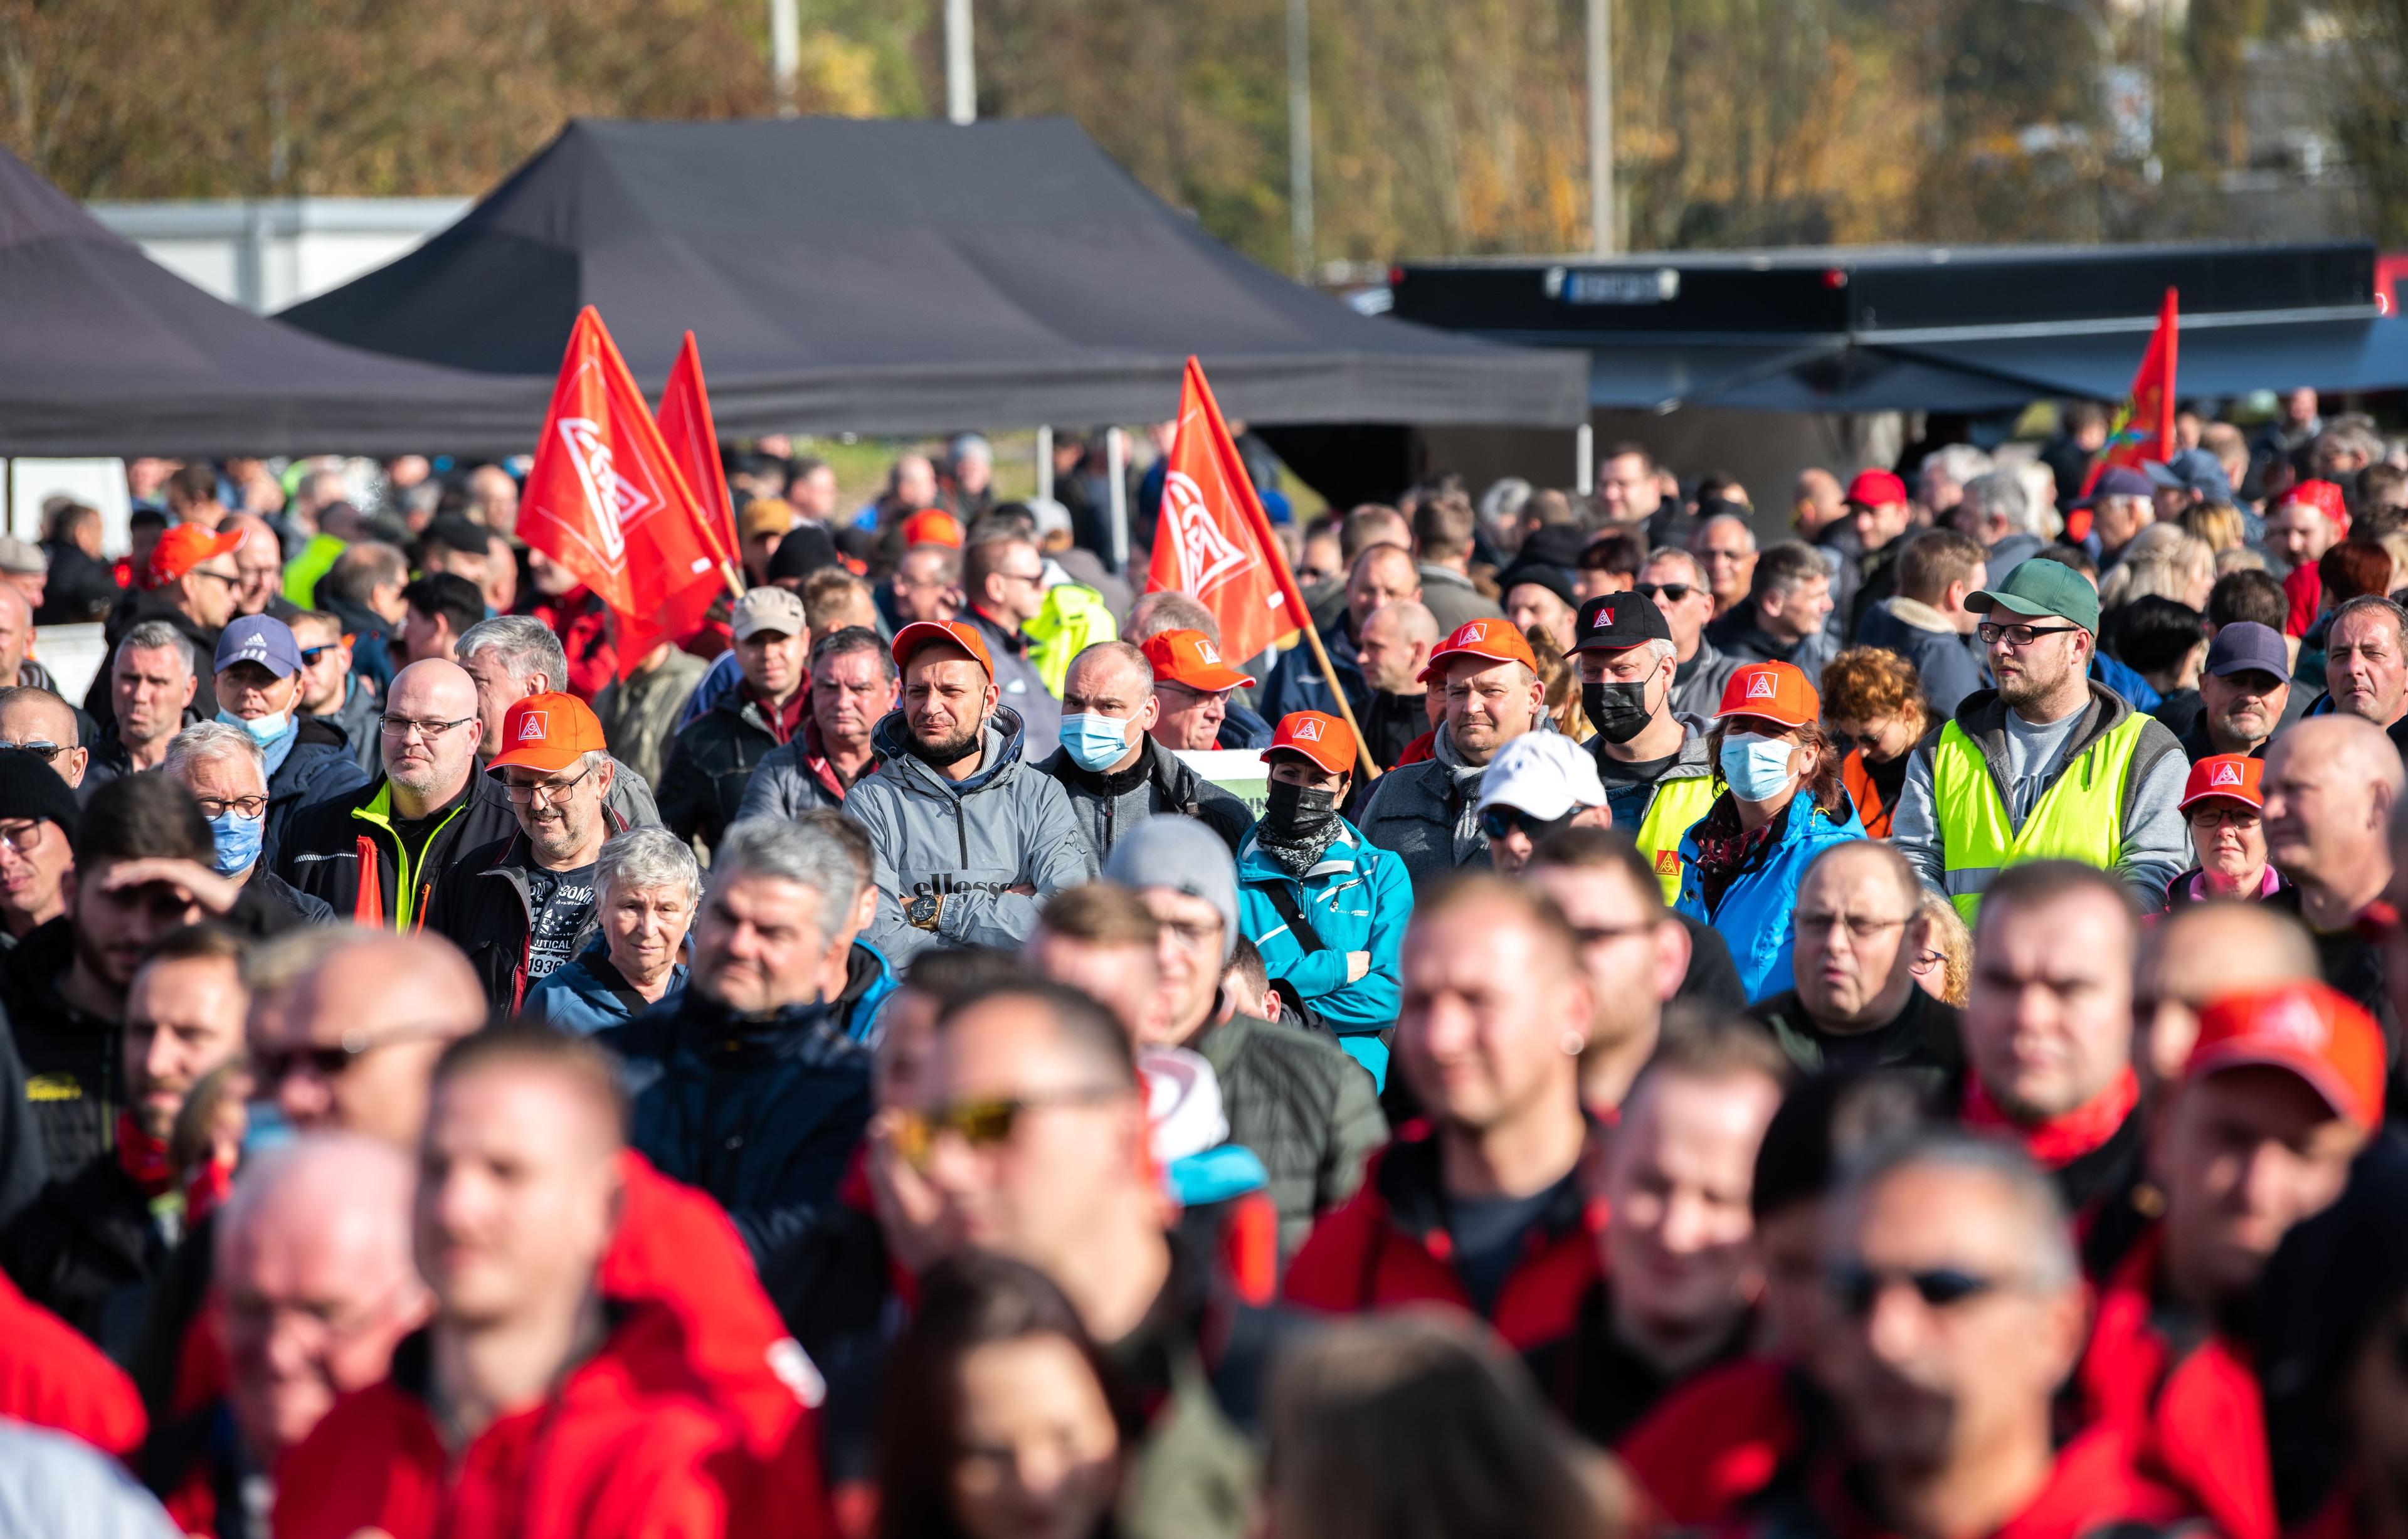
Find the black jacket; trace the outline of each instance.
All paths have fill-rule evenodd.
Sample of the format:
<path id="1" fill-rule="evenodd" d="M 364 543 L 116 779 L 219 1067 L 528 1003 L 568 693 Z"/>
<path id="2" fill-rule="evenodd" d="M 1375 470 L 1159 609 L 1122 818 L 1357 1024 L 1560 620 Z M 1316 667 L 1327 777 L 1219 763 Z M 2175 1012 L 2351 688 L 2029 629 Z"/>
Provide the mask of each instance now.
<path id="1" fill-rule="evenodd" d="M 36 611 L 35 623 L 39 626 L 90 623 L 104 618 L 123 596 L 109 564 L 88 554 L 70 540 L 43 541 L 42 549 L 50 561 L 42 605 Z"/>
<path id="2" fill-rule="evenodd" d="M 122 1169 L 114 1153 L 104 1151 L 47 1187 L 36 1203 L 9 1226 L 5 1247 L 6 1269 L 27 1297 L 56 1313 L 119 1360 L 126 1360 L 140 1339 L 151 1280 L 165 1269 L 172 1241 L 152 1215 L 149 1200 Z"/>
<path id="3" fill-rule="evenodd" d="M 1254 819 L 1237 797 L 1198 777 L 1176 754 L 1163 750 L 1150 737 L 1142 742 L 1140 760 L 1119 775 L 1096 775 L 1072 762 L 1067 748 L 1058 748 L 1035 768 L 1062 785 L 1080 826 L 1099 860 L 1107 856 L 1119 834 L 1146 817 L 1168 812 L 1198 819 L 1221 838 L 1234 855 Z"/>
<path id="4" fill-rule="evenodd" d="M 485 777 L 472 771 L 470 783 L 443 811 L 443 819 L 417 848 L 405 852 L 391 820 L 389 785 L 381 777 L 350 794 L 299 808 L 278 852 L 276 873 L 300 891 L 327 902 L 337 919 L 388 929 L 421 924 L 434 882 L 460 855 L 510 837 L 518 828 L 506 798 L 480 794 Z M 398 881 L 405 863 L 411 877 L 406 904 Z M 373 880 L 363 882 L 363 870 L 372 871 Z"/>
<path id="5" fill-rule="evenodd" d="M 1961 1036 L 1961 1012 L 1914 985 L 1897 1015 L 1885 1024 L 1866 1031 L 1843 1035 L 1828 1031 L 1812 1020 L 1794 988 L 1763 1000 L 1746 1013 L 1766 1025 L 1800 1072 L 1874 1068 L 1900 1070 L 1927 1082 L 1927 1087 L 1935 1093 L 1962 1073 L 1965 1060 Z"/>
<path id="6" fill-rule="evenodd" d="M 870 1113 L 868 1049 L 846 1037 L 840 1021 L 823 1004 L 790 1007 L 765 1020 L 741 1017 L 707 994 L 697 982 L 681 996 L 595 1038 L 621 1055 L 634 1102 L 633 1144 L 665 1174 L 702 1188 L 727 1209 L 765 1273 L 782 1268 L 781 1253 L 822 1229 Z"/>
<path id="7" fill-rule="evenodd" d="M 656 796 L 663 825 L 681 839 L 700 838 L 707 846 L 715 846 L 735 816 L 755 768 L 779 743 L 758 701 L 742 685 L 679 733 L 668 753 Z"/>
<path id="8" fill-rule="evenodd" d="M 203 627 L 169 603 L 163 589 L 128 593 L 108 613 L 104 625 L 104 637 L 108 649 L 88 689 L 82 707 L 101 722 L 112 719 L 111 681 L 115 653 L 124 635 L 140 624 L 154 620 L 164 621 L 183 635 L 194 647 L 196 687 L 191 709 L 197 720 L 214 720 L 219 708 L 214 692 L 214 655 L 220 631 Z"/>
<path id="9" fill-rule="evenodd" d="M 533 856 L 523 833 L 514 830 L 509 838 L 466 853 L 454 868 L 440 874 L 425 912 L 424 929 L 450 939 L 465 952 L 485 988 L 490 1004 L 497 1014 L 518 1011 L 531 979 L 528 973 L 534 913 L 528 887 Z M 591 913 L 565 948 L 565 956 L 575 956 L 598 930 L 596 913 Z M 606 807 L 603 813 L 609 835 L 624 831 L 626 825 Z"/>
<path id="10" fill-rule="evenodd" d="M 18 1053 L 26 1073 L 24 1096 L 41 1137 L 50 1171 L 60 1175 L 71 1174 L 114 1148 L 116 1115 L 122 1105 L 120 1021 L 89 1014 L 67 1002 L 58 988 L 74 960 L 72 920 L 64 914 L 31 930 L 0 965 L 0 996 L 5 999 Z"/>
<path id="11" fill-rule="evenodd" d="M 311 804 L 344 796 L 366 785 L 370 778 L 359 768 L 343 730 L 332 721 L 305 716 L 299 719 L 294 741 L 285 757 L 267 780 L 268 802 L 260 860 L 272 870 L 282 842 L 299 811 Z"/>

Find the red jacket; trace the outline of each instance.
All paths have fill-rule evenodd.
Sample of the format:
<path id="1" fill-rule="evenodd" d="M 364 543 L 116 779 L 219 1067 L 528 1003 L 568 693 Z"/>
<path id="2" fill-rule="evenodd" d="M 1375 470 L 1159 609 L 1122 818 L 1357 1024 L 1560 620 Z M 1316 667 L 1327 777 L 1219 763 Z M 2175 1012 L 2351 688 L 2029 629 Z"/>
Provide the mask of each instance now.
<path id="1" fill-rule="evenodd" d="M 1672 1392 L 1628 1433 L 1615 1450 L 1669 1523 L 1684 1526 L 1726 1521 L 1794 1472 L 1800 1460 L 1820 1445 L 1820 1418 L 1794 1367 L 1783 1359 L 1756 1356 L 1711 1370 Z"/>
<path id="2" fill-rule="evenodd" d="M 1451 1261 L 1453 1247 L 1445 1224 L 1439 1141 L 1425 1129 L 1409 1129 L 1373 1157 L 1359 1192 L 1318 1224 L 1290 1266 L 1284 1286 L 1287 1300 L 1302 1307 L 1335 1313 L 1354 1313 L 1432 1301 L 1475 1312 L 1472 1300 Z M 1557 1341 L 1572 1332 L 1584 1297 L 1601 1276 L 1598 1243 L 1604 1209 L 1580 1197 L 1575 1181 L 1567 1181 L 1525 1239 L 1525 1252 L 1498 1293 L 1487 1321 L 1512 1348 L 1524 1353 Z"/>
<path id="3" fill-rule="evenodd" d="M 279 1462 L 273 1531 L 278 1539 L 350 1539 L 365 1527 L 399 1539 L 710 1539 L 770 1532 L 760 1462 L 749 1455 L 744 1426 L 716 1404 L 684 1359 L 683 1327 L 668 1308 L 650 1305 L 625 1315 L 598 1350 L 566 1375 L 547 1400 L 499 1417 L 455 1454 L 448 1450 L 427 1399 L 428 1336 L 423 1331 L 404 1342 L 386 1382 L 339 1400 L 310 1434 Z"/>
<path id="4" fill-rule="evenodd" d="M 2128 1431 L 2142 1470 L 2183 1493 L 2230 1539 L 2273 1539 L 2278 1528 L 2260 1394 L 2253 1372 L 2235 1346 L 2186 1310 L 2160 1301 L 2163 1226 L 2154 1224 L 2134 1244 L 2100 1290 L 2091 1334 L 2074 1378 L 2077 1412 L 2086 1426 L 2108 1422 Z"/>
<path id="5" fill-rule="evenodd" d="M 147 1416 L 132 1380 L 92 1343 L 50 1311 L 25 1298 L 7 1276 L 0 1274 L 0 1417 L 67 1432 L 122 1460 L 138 1448 L 147 1432 Z"/>
<path id="6" fill-rule="evenodd" d="M 617 654 L 607 626 L 608 610 L 598 597 L 581 584 L 558 597 L 538 596 L 529 611 L 553 631 L 562 643 L 567 661 L 568 678 L 552 685 L 590 702 L 604 685 L 617 679 Z"/>

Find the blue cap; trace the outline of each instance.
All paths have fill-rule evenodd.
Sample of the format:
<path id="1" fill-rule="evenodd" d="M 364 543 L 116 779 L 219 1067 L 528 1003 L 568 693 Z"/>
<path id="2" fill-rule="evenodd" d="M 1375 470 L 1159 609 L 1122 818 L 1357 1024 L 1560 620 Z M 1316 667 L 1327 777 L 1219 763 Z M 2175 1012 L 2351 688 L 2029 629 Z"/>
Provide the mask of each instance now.
<path id="1" fill-rule="evenodd" d="M 2154 486 L 2189 490 L 2203 496 L 2209 503 L 2229 504 L 2233 500 L 2229 480 L 2220 461 L 2203 447 L 2179 451 L 2165 462 L 2146 461 L 2142 467 Z"/>
<path id="2" fill-rule="evenodd" d="M 2109 496 L 2132 496 L 2145 498 L 2153 496 L 2154 484 L 2149 477 L 2141 471 L 2120 466 L 2105 468 L 2094 482 L 2088 496 L 2073 504 L 2074 507 L 2091 507 L 2102 498 Z"/>
<path id="3" fill-rule="evenodd" d="M 250 662 L 265 667 L 279 679 L 288 678 L 301 670 L 303 664 L 295 639 L 284 622 L 264 615 L 239 617 L 223 628 L 215 652 L 214 671 L 222 672 L 236 663 Z"/>

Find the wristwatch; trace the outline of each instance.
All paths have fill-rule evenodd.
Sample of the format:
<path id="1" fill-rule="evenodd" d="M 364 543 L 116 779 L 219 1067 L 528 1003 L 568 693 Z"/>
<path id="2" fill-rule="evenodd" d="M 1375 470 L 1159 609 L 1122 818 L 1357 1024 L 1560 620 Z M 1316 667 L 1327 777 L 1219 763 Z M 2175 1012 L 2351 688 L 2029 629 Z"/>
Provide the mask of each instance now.
<path id="1" fill-rule="evenodd" d="M 923 895 L 912 899 L 905 908 L 905 918 L 910 925 L 930 932 L 937 931 L 941 912 L 942 895 L 931 896 Z"/>

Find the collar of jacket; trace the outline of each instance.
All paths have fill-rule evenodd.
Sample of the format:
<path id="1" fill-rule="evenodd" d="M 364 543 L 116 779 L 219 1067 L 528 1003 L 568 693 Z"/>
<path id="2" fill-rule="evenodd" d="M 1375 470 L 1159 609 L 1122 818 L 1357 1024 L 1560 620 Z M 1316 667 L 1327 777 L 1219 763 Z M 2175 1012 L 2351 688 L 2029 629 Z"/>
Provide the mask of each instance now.
<path id="1" fill-rule="evenodd" d="M 898 709 L 884 715 L 873 730 L 872 744 L 881 760 L 881 770 L 892 768 L 907 780 L 957 799 L 1010 780 L 1018 768 L 1024 752 L 1025 730 L 1022 719 L 1012 708 L 997 705 L 982 730 L 983 743 L 981 770 L 963 781 L 952 781 L 910 752 L 904 713 Z"/>
<path id="2" fill-rule="evenodd" d="M 2003 788 L 2006 759 L 2006 714 L 2009 709 L 1993 688 L 1972 692 L 1959 705 L 1953 718 L 1962 732 L 1981 748 Z M 2134 713 L 2131 707 L 2114 690 L 2093 679 L 2087 679 L 2090 701 L 2067 747 L 2059 756 L 2059 764 L 2070 764 L 2098 740 Z"/>
<path id="3" fill-rule="evenodd" d="M 97 1030 L 115 1030 L 121 1024 L 117 1019 L 92 1014 L 70 1002 L 60 986 L 74 960 L 74 934 L 70 916 L 63 914 L 30 930 L 6 956 L 6 971 L 22 992 L 22 999 L 36 1007 L 9 1023 L 19 1032 L 52 1032 L 71 1036 Z"/>
<path id="4" fill-rule="evenodd" d="M 1477 591 L 1468 575 L 1443 564 L 1429 562 L 1417 563 L 1417 572 L 1425 583 L 1435 581 L 1443 585 L 1472 591 Z"/>
<path id="5" fill-rule="evenodd" d="M 824 1044 L 828 1050 L 863 1050 L 844 1037 L 827 1001 L 786 1005 L 766 1016 L 751 1016 L 736 1013 L 697 987 L 688 986 L 671 1005 L 675 1040 L 681 1049 L 705 1054 L 750 1049 L 767 1050 L 778 1056 L 810 1056 Z"/>
<path id="6" fill-rule="evenodd" d="M 1168 794 L 1175 784 L 1175 776 L 1164 772 L 1163 760 L 1170 756 L 1160 753 L 1150 734 L 1141 734 L 1138 758 L 1125 770 L 1098 772 L 1088 770 L 1070 756 L 1067 747 L 1059 747 L 1038 768 L 1091 795 L 1117 798 L 1152 781 Z"/>
<path id="7" fill-rule="evenodd" d="M 1338 817 L 1338 833 L 1318 862 L 1299 878 L 1258 854 L 1254 829 L 1250 827 L 1241 841 L 1237 858 L 1240 881 L 1308 881 L 1329 875 L 1350 874 L 1355 870 L 1364 846 L 1358 830 L 1343 817 Z"/>
<path id="8" fill-rule="evenodd" d="M 1935 607 L 1899 594 L 1886 600 L 1892 616 L 1902 624 L 1918 630 L 1951 637 L 1960 634 L 1948 617 Z"/>
<path id="9" fill-rule="evenodd" d="M 1001 649 L 1016 659 L 1025 654 L 1029 645 L 1029 639 L 1015 626 L 1006 627 L 974 605 L 966 607 L 958 618 L 969 623 L 978 628 L 992 649 Z"/>
<path id="10" fill-rule="evenodd" d="M 1410 1127 L 1380 1153 L 1371 1179 L 1386 1210 L 1391 1226 L 1413 1238 L 1425 1249 L 1438 1256 L 1451 1247 L 1440 1237 L 1447 1232 L 1450 1201 L 1444 1189 L 1441 1144 L 1431 1124 L 1424 1123 Z M 1603 1228 L 1604 1207 L 1583 1195 L 1577 1168 L 1549 1189 L 1549 1199 L 1539 1218 L 1538 1230 L 1549 1243 L 1582 1230 L 1595 1234 Z"/>

